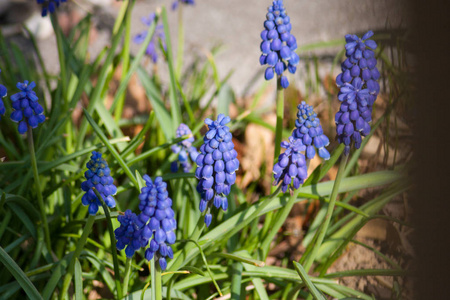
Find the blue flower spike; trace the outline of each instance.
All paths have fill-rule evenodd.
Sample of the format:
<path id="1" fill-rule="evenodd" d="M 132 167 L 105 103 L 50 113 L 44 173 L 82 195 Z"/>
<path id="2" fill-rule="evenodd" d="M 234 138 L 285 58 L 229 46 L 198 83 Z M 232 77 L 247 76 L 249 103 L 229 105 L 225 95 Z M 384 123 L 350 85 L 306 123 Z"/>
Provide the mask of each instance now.
<path id="1" fill-rule="evenodd" d="M 68 1 L 66 0 L 37 0 L 37 3 L 41 5 L 42 5 L 42 9 L 41 13 L 42 17 L 43 17 L 47 16 L 49 12 L 52 13 L 54 13 L 61 3 L 66 2 Z"/>
<path id="2" fill-rule="evenodd" d="M 145 252 L 145 258 L 150 261 L 155 256 L 162 270 L 165 270 L 167 266 L 167 257 L 173 259 L 173 251 L 171 246 L 176 240 L 175 230 L 177 226 L 172 207 L 172 201 L 168 194 L 167 188 L 167 184 L 163 181 L 161 177 L 156 177 L 153 182 L 147 174 L 142 177 L 146 181 L 146 186 L 142 188 L 139 197 L 140 201 L 139 208 L 142 211 L 138 218 L 144 224 L 141 235 L 143 242 L 143 247 L 149 245 Z"/>
<path id="3" fill-rule="evenodd" d="M 111 196 L 116 195 L 117 189 L 113 182 L 114 181 L 110 174 L 111 172 L 106 161 L 99 152 L 93 151 L 90 159 L 86 166 L 89 169 L 84 173 L 86 180 L 81 185 L 82 190 L 86 193 L 82 197 L 81 201 L 84 206 L 89 206 L 88 210 L 90 215 L 95 215 L 102 204 L 93 190 L 94 187 L 99 193 L 108 207 L 113 208 L 116 204 L 114 198 Z"/>
<path id="4" fill-rule="evenodd" d="M 296 129 L 294 129 L 293 136 L 294 138 L 302 140 L 302 144 L 307 147 L 305 153 L 307 159 L 313 159 L 316 154 L 316 148 L 320 158 L 327 160 L 330 158 L 330 154 L 325 147 L 329 145 L 329 139 L 324 133 L 319 119 L 314 111 L 312 106 L 305 103 L 303 100 L 298 107 L 297 119 L 295 122 Z"/>
<path id="5" fill-rule="evenodd" d="M 7 89 L 4 85 L 0 84 L 0 115 L 4 115 L 6 111 L 3 100 L 1 99 L 7 96 Z M 1 116 L 0 119 L 1 121 Z M 1 69 L 0 71 L 1 73 Z"/>
<path id="6" fill-rule="evenodd" d="M 146 54 L 152 59 L 153 63 L 157 63 L 158 57 L 157 50 L 160 39 L 165 50 L 166 49 L 165 36 L 164 32 L 163 25 L 157 25 L 154 33 L 148 45 L 146 50 Z M 139 44 L 143 43 L 147 36 L 149 30 L 144 30 L 136 35 L 133 39 L 134 43 Z M 156 13 L 152 13 L 147 17 L 142 17 L 141 19 L 142 23 L 148 27 L 150 27 L 154 21 L 156 17 Z"/>
<path id="7" fill-rule="evenodd" d="M 142 228 L 144 225 L 137 216 L 137 215 L 131 212 L 131 210 L 126 210 L 124 215 L 119 215 L 117 218 L 120 224 L 119 228 L 115 229 L 115 236 L 117 241 L 116 246 L 118 250 L 123 250 L 126 246 L 125 252 L 127 257 L 130 258 L 134 255 L 134 253 L 142 247 L 145 247 L 147 241 L 142 237 Z"/>
<path id="8" fill-rule="evenodd" d="M 302 152 L 306 150 L 306 146 L 303 144 L 301 139 L 297 139 L 292 136 L 289 137 L 289 142 L 285 141 L 281 142 L 281 147 L 285 149 L 285 152 L 280 154 L 278 161 L 273 168 L 274 179 L 273 185 L 276 186 L 281 182 L 282 192 L 286 192 L 289 186 L 294 189 L 298 189 L 302 183 L 307 179 L 307 168 L 305 156 Z"/>
<path id="9" fill-rule="evenodd" d="M 17 83 L 16 87 L 21 91 L 11 96 L 13 112 L 12 112 L 10 117 L 12 121 L 19 123 L 18 128 L 19 133 L 23 134 L 26 133 L 28 126 L 35 128 L 41 123 L 45 121 L 44 110 L 42 106 L 37 102 L 38 98 L 33 90 L 36 85 L 34 82 L 29 83 L 27 80 L 22 83 Z"/>
<path id="10" fill-rule="evenodd" d="M 373 35 L 373 31 L 369 31 L 360 38 L 355 35 L 345 35 L 346 43 L 345 47 L 347 59 L 342 63 L 341 68 L 342 72 L 336 77 L 336 83 L 340 90 L 338 94 L 338 99 L 341 103 L 340 109 L 336 114 L 335 118 L 337 134 L 337 140 L 345 145 L 344 154 L 348 155 L 353 144 L 357 150 L 361 147 L 362 138 L 370 133 L 370 124 L 372 120 L 372 113 L 373 105 L 380 90 L 379 82 L 380 74 L 376 66 L 377 62 L 374 51 L 377 47 L 376 42 L 370 39 Z"/>
<path id="11" fill-rule="evenodd" d="M 175 0 L 172 4 L 172 10 L 176 10 L 177 9 L 179 4 L 181 3 L 187 5 L 194 5 L 195 3 L 195 1 L 193 0 Z"/>
<path id="12" fill-rule="evenodd" d="M 220 113 L 216 121 L 207 118 L 204 123 L 209 126 L 204 138 L 204 143 L 200 148 L 200 153 L 196 158 L 197 167 L 195 175 L 199 182 L 197 186 L 197 190 L 201 196 L 199 208 L 201 212 L 207 211 L 205 218 L 205 223 L 208 228 L 211 223 L 212 217 L 210 210 L 212 205 L 219 209 L 226 211 L 228 207 L 228 203 L 227 196 L 229 195 L 231 186 L 236 182 L 236 172 L 239 167 L 239 162 L 232 138 L 229 128 L 226 124 L 230 122 L 230 118 Z"/>
<path id="13" fill-rule="evenodd" d="M 195 147 L 191 144 L 195 141 L 191 131 L 187 125 L 182 122 L 176 130 L 176 138 L 179 138 L 185 135 L 190 135 L 191 137 L 182 141 L 171 147 L 172 152 L 178 154 L 177 161 L 171 163 L 171 172 L 177 172 L 180 166 L 184 173 L 189 173 L 192 168 L 189 158 L 193 162 L 195 162 L 197 157 L 199 153 Z"/>
<path id="14" fill-rule="evenodd" d="M 294 74 L 299 63 L 299 57 L 295 52 L 297 45 L 296 38 L 290 33 L 292 28 L 289 16 L 287 16 L 284 6 L 283 0 L 275 0 L 268 10 L 264 24 L 264 29 L 261 33 L 262 41 L 260 47 L 262 54 L 260 57 L 260 65 L 268 65 L 265 71 L 265 79 L 270 80 L 276 75 L 280 78 L 281 86 L 286 89 L 289 85 L 289 81 L 285 75 L 283 75 L 284 71 L 287 70 L 291 73 Z"/>

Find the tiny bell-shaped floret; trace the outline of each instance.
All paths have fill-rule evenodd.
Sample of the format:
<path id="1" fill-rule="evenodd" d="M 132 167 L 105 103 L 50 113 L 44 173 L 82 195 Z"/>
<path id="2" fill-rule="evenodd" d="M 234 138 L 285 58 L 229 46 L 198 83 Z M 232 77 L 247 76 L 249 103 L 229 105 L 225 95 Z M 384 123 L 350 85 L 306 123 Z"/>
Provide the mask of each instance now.
<path id="1" fill-rule="evenodd" d="M 282 191 L 286 192 L 289 186 L 294 189 L 298 189 L 303 182 L 307 179 L 307 169 L 305 157 L 301 152 L 307 148 L 303 145 L 301 140 L 290 136 L 289 138 L 289 142 L 285 141 L 281 142 L 281 147 L 285 149 L 285 152 L 280 154 L 277 162 L 273 168 L 274 180 L 273 185 L 276 186 L 281 182 Z"/>
<path id="2" fill-rule="evenodd" d="M 146 181 L 146 186 L 142 188 L 139 197 L 140 201 L 139 208 L 142 211 L 138 218 L 144 224 L 142 232 L 142 236 L 144 247 L 149 243 L 149 246 L 144 253 L 147 260 L 151 260 L 155 255 L 159 263 L 162 270 L 165 270 L 167 266 L 167 258 L 173 258 L 173 251 L 171 246 L 176 240 L 176 236 L 175 232 L 177 225 L 172 207 L 172 201 L 168 194 L 167 185 L 159 176 L 153 182 L 147 174 L 142 177 Z"/>
<path id="3" fill-rule="evenodd" d="M 296 129 L 294 129 L 293 136 L 294 138 L 302 140 L 302 143 L 306 148 L 305 154 L 307 159 L 313 159 L 316 153 L 316 148 L 320 158 L 327 160 L 330 158 L 330 154 L 325 147 L 329 145 L 329 139 L 324 133 L 319 119 L 314 111 L 312 106 L 308 105 L 305 101 L 302 101 L 300 105 L 298 105 L 297 119 L 295 122 Z"/>
<path id="4" fill-rule="evenodd" d="M 117 189 L 113 182 L 114 181 L 110 174 L 111 172 L 106 161 L 99 152 L 93 151 L 90 160 L 85 166 L 89 169 L 84 173 L 86 180 L 81 185 L 82 190 L 86 193 L 82 197 L 82 204 L 89 207 L 89 214 L 94 215 L 98 212 L 98 207 L 102 205 L 100 201 L 93 190 L 94 187 L 99 193 L 108 207 L 113 208 L 116 204 L 114 198 L 111 196 L 116 194 Z"/>
<path id="5" fill-rule="evenodd" d="M 180 165 L 184 173 L 190 173 L 192 166 L 189 160 L 189 157 L 192 162 L 195 162 L 198 155 L 199 154 L 197 150 L 192 144 L 194 142 L 194 138 L 191 131 L 187 125 L 181 123 L 176 131 L 176 136 L 177 138 L 181 137 L 185 135 L 192 135 L 189 138 L 177 143 L 171 147 L 172 152 L 178 154 L 178 160 L 171 163 L 171 172 L 177 172 Z"/>
<path id="6" fill-rule="evenodd" d="M 227 210 L 228 206 L 227 197 L 229 195 L 231 186 L 236 182 L 236 172 L 239 167 L 239 161 L 237 158 L 237 154 L 232 141 L 232 134 L 226 124 L 231 121 L 229 117 L 219 113 L 217 120 L 206 119 L 205 123 L 209 128 L 204 137 L 204 143 L 200 148 L 200 153 L 197 157 L 196 161 L 197 167 L 195 175 L 199 182 L 197 186 L 197 190 L 201 196 L 199 208 L 201 212 L 207 211 L 205 218 L 206 225 L 209 226 L 212 220 L 212 216 L 210 212 L 212 204 L 218 209 Z"/>

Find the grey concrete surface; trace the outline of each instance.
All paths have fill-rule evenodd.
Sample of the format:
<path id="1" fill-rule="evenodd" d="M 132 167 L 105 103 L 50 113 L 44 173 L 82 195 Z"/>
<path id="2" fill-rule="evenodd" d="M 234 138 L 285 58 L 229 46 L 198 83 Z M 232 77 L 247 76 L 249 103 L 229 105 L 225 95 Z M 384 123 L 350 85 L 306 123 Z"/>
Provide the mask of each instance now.
<path id="1" fill-rule="evenodd" d="M 268 6 L 272 4 L 270 0 L 196 0 L 196 6 L 184 6 L 185 49 L 187 56 L 185 65 L 196 55 L 204 55 L 205 50 L 219 43 L 225 46 L 224 50 L 216 57 L 218 70 L 221 76 L 225 76 L 231 68 L 235 71 L 229 82 L 239 96 L 256 72 L 262 72 L 264 68 L 258 64 L 260 53 L 259 46 L 261 41 L 260 36 Z M 312 43 L 342 38 L 348 33 L 362 33 L 370 29 L 375 32 L 389 28 L 408 27 L 411 12 L 407 0 L 284 0 L 287 14 L 291 17 L 292 33 L 296 36 L 299 47 Z M 169 22 L 174 48 L 176 47 L 177 21 L 177 13 L 170 10 L 172 0 L 144 1 L 138 0 L 133 13 L 132 31 L 133 35 L 146 28 L 140 21 L 142 16 L 147 16 L 159 6 L 164 5 L 168 6 Z M 56 42 L 53 36 L 47 39 L 39 41 L 39 45 L 44 55 L 44 59 L 50 71 L 54 73 L 58 72 L 58 62 L 55 58 L 56 53 Z M 110 43 L 110 30 L 106 30 L 102 20 L 94 18 L 97 23 L 103 23 L 102 28 L 90 48 L 91 57 L 95 56 L 102 48 Z M 112 5 L 100 9 L 104 16 L 117 14 L 119 5 Z M 302 84 L 303 79 L 301 70 L 289 78 L 292 84 Z M 140 46 L 132 44 L 131 51 L 135 54 Z M 261 76 L 255 86 L 264 80 Z M 300 70 L 305 66 L 300 61 Z M 164 74 L 164 65 L 160 68 Z M 331 52 L 338 50 L 330 48 Z"/>

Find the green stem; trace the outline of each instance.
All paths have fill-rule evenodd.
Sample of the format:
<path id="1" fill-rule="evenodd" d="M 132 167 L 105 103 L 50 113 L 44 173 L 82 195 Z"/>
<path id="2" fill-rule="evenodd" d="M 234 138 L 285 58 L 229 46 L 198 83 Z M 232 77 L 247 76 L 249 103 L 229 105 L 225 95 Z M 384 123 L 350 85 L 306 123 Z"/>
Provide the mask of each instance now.
<path id="1" fill-rule="evenodd" d="M 49 229 L 46 214 L 45 209 L 39 177 L 35 152 L 33 137 L 32 128 L 28 125 L 27 138 L 28 142 L 28 146 L 30 153 L 30 158 L 32 166 L 35 182 L 39 208 L 40 210 L 42 225 L 44 229 L 44 235 L 47 249 L 51 254 L 51 242 Z"/>
<path id="2" fill-rule="evenodd" d="M 182 3 L 179 3 L 178 12 L 178 43 L 177 60 L 176 73 L 176 77 L 180 80 L 182 68 L 183 61 L 184 45 L 184 37 L 183 16 L 183 7 Z"/>
<path id="3" fill-rule="evenodd" d="M 98 199 L 100 199 L 103 208 L 106 216 L 106 219 L 111 242 L 111 250 L 113 258 L 114 270 L 114 275 L 117 292 L 118 299 L 122 299 L 123 295 L 122 292 L 122 288 L 120 282 L 120 276 L 119 263 L 117 255 L 117 251 L 116 247 L 114 230 L 112 224 L 109 208 L 107 206 L 99 192 L 95 189 L 93 189 Z"/>
<path id="4" fill-rule="evenodd" d="M 122 64 L 122 72 L 121 81 L 123 81 L 127 76 L 128 71 L 129 67 L 130 57 L 130 52 L 131 30 L 131 22 L 132 18 L 131 14 L 135 1 L 131 1 L 127 10 L 126 11 L 125 21 L 126 23 L 125 28 L 125 32 L 124 43 L 121 56 Z M 125 101 L 125 92 L 118 99 L 114 114 L 117 123 L 121 118 Z"/>
<path id="5" fill-rule="evenodd" d="M 327 212 L 325 216 L 323 224 L 318 232 L 318 237 L 313 249 L 311 253 L 306 260 L 304 266 L 307 274 L 318 253 L 323 241 L 327 231 L 335 205 L 339 189 L 339 185 L 344 177 L 345 168 L 348 160 L 348 155 L 344 154 L 341 158 L 341 162 L 340 163 L 338 172 L 333 187 L 331 195 L 329 204 L 328 205 Z"/>
<path id="6" fill-rule="evenodd" d="M 274 158 L 274 162 L 277 160 L 281 150 L 282 131 L 283 127 L 284 109 L 284 90 L 281 85 L 281 78 L 279 75 L 277 82 L 277 97 L 276 101 L 277 103 L 277 107 L 276 114 L 277 114 L 275 143 Z"/>
<path id="7" fill-rule="evenodd" d="M 93 225 L 95 221 L 95 215 L 89 215 L 81 236 L 76 245 L 76 249 L 72 255 L 69 265 L 68 271 L 65 276 L 62 287 L 60 295 L 60 299 L 64 299 L 70 284 L 71 280 L 73 276 L 75 263 L 76 260 L 79 256 L 84 247 L 85 244 L 90 233 Z"/>
<path id="8" fill-rule="evenodd" d="M 156 264 L 156 260 L 155 262 L 155 267 L 151 269 L 154 270 L 155 274 L 154 275 L 155 280 L 153 284 L 152 285 L 152 289 L 156 290 L 155 291 L 155 297 L 154 299 L 158 300 L 162 300 L 162 287 L 161 274 L 161 270 L 160 266 Z"/>
<path id="9" fill-rule="evenodd" d="M 124 280 L 123 285 L 123 295 L 127 295 L 128 293 L 128 288 L 131 271 L 131 258 L 129 258 L 127 257 L 125 268 Z"/>

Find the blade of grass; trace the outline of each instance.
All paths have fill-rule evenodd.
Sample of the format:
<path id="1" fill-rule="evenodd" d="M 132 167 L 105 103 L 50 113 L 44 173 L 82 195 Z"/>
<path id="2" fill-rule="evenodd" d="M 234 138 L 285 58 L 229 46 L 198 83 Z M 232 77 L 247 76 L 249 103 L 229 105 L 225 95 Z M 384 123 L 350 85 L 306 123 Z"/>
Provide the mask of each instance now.
<path id="1" fill-rule="evenodd" d="M 16 263 L 5 251 L 0 245 L 0 261 L 10 272 L 18 282 L 30 299 L 42 299 L 42 297 L 39 293 L 36 288 L 20 267 Z"/>

